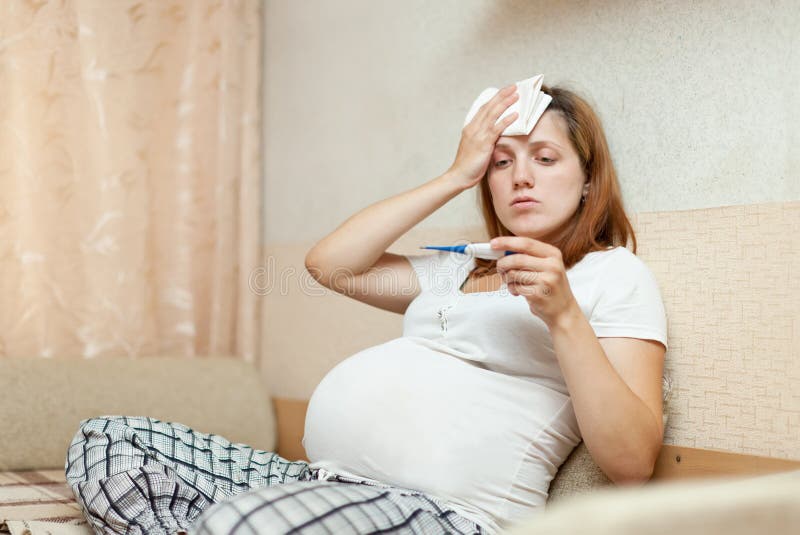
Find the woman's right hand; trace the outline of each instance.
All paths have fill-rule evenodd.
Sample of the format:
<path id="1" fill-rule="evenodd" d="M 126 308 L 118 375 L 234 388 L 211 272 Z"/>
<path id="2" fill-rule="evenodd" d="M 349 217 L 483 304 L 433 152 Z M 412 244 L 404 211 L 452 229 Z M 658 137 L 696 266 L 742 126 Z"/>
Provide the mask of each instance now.
<path id="1" fill-rule="evenodd" d="M 516 91 L 516 83 L 502 89 L 480 108 L 471 121 L 463 128 L 460 142 L 454 162 L 446 173 L 465 190 L 477 185 L 485 174 L 489 164 L 496 143 L 500 135 L 519 115 L 515 112 L 509 115 L 499 122 L 496 120 L 520 97 Z"/>

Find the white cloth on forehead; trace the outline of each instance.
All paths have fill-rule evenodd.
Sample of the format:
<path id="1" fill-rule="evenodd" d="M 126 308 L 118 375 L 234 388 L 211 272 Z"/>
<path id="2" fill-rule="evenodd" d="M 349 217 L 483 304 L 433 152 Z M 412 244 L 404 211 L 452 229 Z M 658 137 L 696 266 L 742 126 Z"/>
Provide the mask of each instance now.
<path id="1" fill-rule="evenodd" d="M 552 100 L 551 96 L 541 91 L 544 76 L 540 74 L 525 80 L 516 82 L 519 98 L 499 117 L 497 122 L 501 121 L 508 115 L 514 112 L 518 112 L 518 117 L 505 129 L 501 135 L 509 136 L 518 135 L 528 135 L 532 130 Z M 498 93 L 499 89 L 491 87 L 484 90 L 473 103 L 465 119 L 464 126 L 470 123 L 482 105 L 489 101 Z"/>

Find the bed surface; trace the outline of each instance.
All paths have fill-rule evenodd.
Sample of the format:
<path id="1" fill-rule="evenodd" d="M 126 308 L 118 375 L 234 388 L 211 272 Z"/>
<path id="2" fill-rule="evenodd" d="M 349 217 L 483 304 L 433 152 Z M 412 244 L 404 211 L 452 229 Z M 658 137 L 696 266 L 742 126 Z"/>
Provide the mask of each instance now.
<path id="1" fill-rule="evenodd" d="M 63 470 L 36 470 L 34 471 L 0 471 L 0 534 L 9 533 L 13 535 L 90 535 L 94 532 L 87 523 L 79 506 L 66 482 Z"/>

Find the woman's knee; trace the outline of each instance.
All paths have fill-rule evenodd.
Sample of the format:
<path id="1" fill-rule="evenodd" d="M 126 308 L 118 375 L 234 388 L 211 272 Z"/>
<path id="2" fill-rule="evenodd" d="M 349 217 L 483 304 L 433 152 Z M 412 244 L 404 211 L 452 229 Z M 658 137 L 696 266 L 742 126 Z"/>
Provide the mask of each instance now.
<path id="1" fill-rule="evenodd" d="M 111 464 L 107 458 L 111 454 L 114 458 L 113 466 L 119 471 L 139 466 L 144 453 L 138 445 L 135 431 L 130 425 L 132 421 L 130 417 L 118 416 L 102 416 L 82 420 L 79 424 L 78 428 L 69 445 L 65 462 L 65 470 L 68 481 L 75 482 L 109 475 L 105 466 Z"/>
<path id="2" fill-rule="evenodd" d="M 366 488 L 356 489 L 352 486 L 345 486 L 319 481 L 303 481 L 255 489 L 214 504 L 203 512 L 194 525 L 193 535 L 231 535 L 247 533 L 259 532 L 275 534 L 294 532 L 314 533 L 316 528 L 321 532 L 331 532 L 330 526 L 347 524 L 344 511 L 348 502 L 353 506 L 364 501 L 365 495 L 379 494 L 378 489 Z"/>
<path id="3" fill-rule="evenodd" d="M 81 420 L 79 423 L 78 432 L 85 431 L 107 431 L 108 429 L 117 428 L 124 426 L 138 427 L 143 423 L 151 419 L 147 417 L 137 416 L 109 415 L 104 415 Z"/>
<path id="4" fill-rule="evenodd" d="M 258 525 L 265 531 L 269 528 L 271 533 L 279 533 L 272 529 L 274 526 L 272 517 L 274 512 L 269 510 L 269 504 L 277 498 L 274 491 L 275 487 L 263 487 L 265 488 L 254 489 L 232 497 L 226 500 L 218 502 L 206 509 L 196 521 L 192 530 L 193 535 L 231 535 L 245 529 L 252 534 L 254 522 L 253 513 L 258 513 Z"/>
<path id="5" fill-rule="evenodd" d="M 113 415 L 88 418 L 80 421 L 78 428 L 72 440 L 72 444 L 99 440 L 105 442 L 112 440 L 121 440 L 132 441 L 139 430 L 152 429 L 155 420 L 149 417 L 137 416 L 130 416 Z"/>
<path id="6" fill-rule="evenodd" d="M 102 416 L 87 419 L 80 421 L 78 428 L 73 437 L 70 443 L 68 451 L 70 455 L 84 454 L 85 450 L 98 443 L 107 444 L 113 441 L 120 440 L 125 440 L 124 424 L 123 417 L 119 416 Z"/>

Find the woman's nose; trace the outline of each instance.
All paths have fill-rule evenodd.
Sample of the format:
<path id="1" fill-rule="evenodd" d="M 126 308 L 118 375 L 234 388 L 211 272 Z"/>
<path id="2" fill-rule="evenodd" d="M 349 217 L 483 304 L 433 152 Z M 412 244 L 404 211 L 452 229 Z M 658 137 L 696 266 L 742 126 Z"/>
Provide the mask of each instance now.
<path id="1" fill-rule="evenodd" d="M 513 177 L 514 186 L 519 187 L 524 186 L 531 187 L 534 185 L 533 170 L 533 165 L 526 157 L 515 162 Z"/>
<path id="2" fill-rule="evenodd" d="M 515 187 L 523 186 L 532 187 L 534 184 L 534 180 L 531 173 L 528 169 L 522 169 L 516 173 L 515 178 L 513 179 Z"/>

